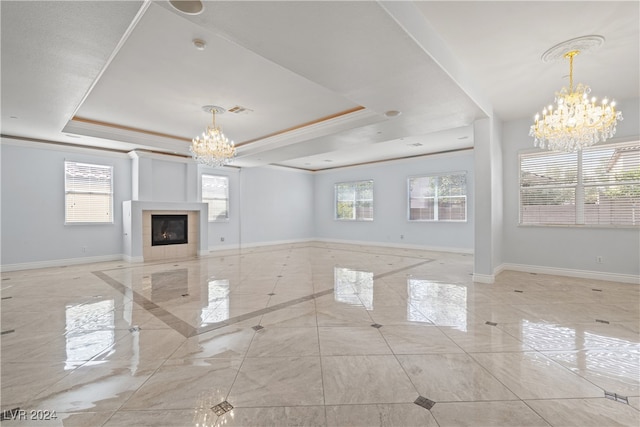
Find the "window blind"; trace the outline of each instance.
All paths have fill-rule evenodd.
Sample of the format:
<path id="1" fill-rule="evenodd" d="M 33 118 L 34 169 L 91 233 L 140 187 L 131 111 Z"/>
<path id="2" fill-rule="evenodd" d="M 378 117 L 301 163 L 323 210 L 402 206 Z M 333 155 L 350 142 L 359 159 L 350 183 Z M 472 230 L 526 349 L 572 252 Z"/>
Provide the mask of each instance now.
<path id="1" fill-rule="evenodd" d="M 628 146 L 599 147 L 583 151 L 582 165 L 584 190 L 584 224 L 640 225 L 640 145 Z"/>
<path id="2" fill-rule="evenodd" d="M 577 153 L 544 152 L 521 156 L 520 183 L 520 223 L 525 224 L 574 224 L 576 220 L 576 206 L 575 197 L 577 182 Z"/>
<path id="3" fill-rule="evenodd" d="M 229 187 L 228 182 L 228 177 L 224 176 L 210 175 L 202 174 L 202 201 L 208 204 L 208 221 L 225 220 L 229 219 L 229 200 L 228 191 Z"/>
<path id="4" fill-rule="evenodd" d="M 65 223 L 113 223 L 113 193 L 112 166 L 100 165 L 65 161 Z"/>
<path id="5" fill-rule="evenodd" d="M 520 224 L 539 224 L 640 225 L 640 143 L 613 144 L 591 147 L 576 153 L 565 153 L 549 152 L 525 154 L 520 156 Z"/>

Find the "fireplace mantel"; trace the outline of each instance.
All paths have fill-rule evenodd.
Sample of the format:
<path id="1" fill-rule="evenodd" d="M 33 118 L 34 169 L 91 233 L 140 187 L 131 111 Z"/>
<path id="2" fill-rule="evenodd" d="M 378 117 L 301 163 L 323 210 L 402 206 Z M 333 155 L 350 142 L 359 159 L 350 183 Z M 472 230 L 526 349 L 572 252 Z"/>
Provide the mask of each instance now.
<path id="1" fill-rule="evenodd" d="M 140 262 L 144 261 L 143 243 L 143 212 L 147 211 L 160 212 L 197 212 L 198 221 L 197 246 L 197 255 L 200 256 L 208 253 L 208 205 L 204 203 L 174 202 L 161 202 L 139 201 L 130 200 L 123 202 L 123 220 L 124 246 L 123 251 L 125 260 L 131 262 Z"/>

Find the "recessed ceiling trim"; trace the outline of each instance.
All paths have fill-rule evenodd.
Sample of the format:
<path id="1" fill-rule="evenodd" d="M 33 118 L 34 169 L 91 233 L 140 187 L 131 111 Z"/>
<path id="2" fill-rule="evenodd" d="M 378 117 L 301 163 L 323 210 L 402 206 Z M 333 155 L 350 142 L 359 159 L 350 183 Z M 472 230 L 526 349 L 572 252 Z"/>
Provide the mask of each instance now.
<path id="1" fill-rule="evenodd" d="M 352 163 L 345 165 L 340 165 L 317 169 L 310 169 L 298 168 L 315 172 L 319 172 L 331 170 L 338 169 L 376 164 L 410 159 L 431 156 L 465 151 L 475 149 L 472 147 L 461 148 L 448 150 L 444 150 L 435 152 L 412 155 L 376 160 L 358 163 Z M 299 167 L 292 166 L 291 167 L 297 168 Z M 281 166 L 277 164 L 273 165 Z"/>
<path id="2" fill-rule="evenodd" d="M 72 122 L 88 124 L 94 126 L 98 126 L 122 130 L 129 132 L 134 132 L 154 136 L 182 141 L 190 143 L 191 139 L 163 133 L 127 126 L 111 123 L 75 116 L 71 120 Z"/>
<path id="3" fill-rule="evenodd" d="M 2 138 L 2 144 L 17 145 L 16 141 L 35 144 L 33 146 L 39 146 L 36 144 L 45 144 L 49 146 L 62 146 L 74 150 L 83 151 L 92 150 L 96 150 L 111 153 L 115 153 L 125 155 L 127 156 L 128 150 L 103 147 L 99 146 L 93 146 L 86 143 L 73 143 L 37 138 L 4 134 L 0 134 L 0 138 Z M 21 146 L 25 146 L 23 143 Z"/>
<path id="4" fill-rule="evenodd" d="M 240 147 L 270 138 L 288 133 L 299 130 L 331 120 L 354 113 L 360 111 L 365 110 L 365 107 L 359 106 L 354 108 L 340 112 L 298 125 L 263 136 L 236 144 L 236 147 Z"/>

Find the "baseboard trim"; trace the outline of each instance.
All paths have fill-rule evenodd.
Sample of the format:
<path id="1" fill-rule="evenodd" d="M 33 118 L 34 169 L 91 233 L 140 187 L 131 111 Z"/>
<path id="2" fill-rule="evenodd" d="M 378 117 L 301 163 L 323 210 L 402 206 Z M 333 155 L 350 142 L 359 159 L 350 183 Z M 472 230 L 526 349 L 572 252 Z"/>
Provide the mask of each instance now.
<path id="1" fill-rule="evenodd" d="M 636 284 L 640 284 L 640 276 L 625 274 L 572 269 L 531 265 L 505 263 L 501 265 L 501 271 L 506 270 L 518 271 L 532 273 L 544 274 L 600 280 Z"/>
<path id="2" fill-rule="evenodd" d="M 209 253 L 215 253 L 224 251 L 235 250 L 239 250 L 245 248 L 251 248 L 267 246 L 274 246 L 279 245 L 294 244 L 307 243 L 317 240 L 310 238 L 308 239 L 299 239 L 281 240 L 275 241 L 257 242 L 251 243 L 231 244 L 209 247 L 208 249 Z"/>
<path id="3" fill-rule="evenodd" d="M 495 275 L 490 275 L 473 273 L 472 277 L 472 281 L 475 282 L 489 284 L 493 284 L 495 281 Z"/>
<path id="4" fill-rule="evenodd" d="M 137 257 L 127 255 L 123 255 L 122 258 L 125 261 L 129 263 L 140 263 L 144 262 L 144 257 L 142 256 L 135 256 Z"/>
<path id="5" fill-rule="evenodd" d="M 0 271 L 4 272 L 25 270 L 45 268 L 56 267 L 94 263 L 112 261 L 118 261 L 125 260 L 125 256 L 122 254 L 114 254 L 116 255 L 111 255 L 88 257 L 75 258 L 33 262 L 10 264 L 5 264 L 0 267 Z"/>
<path id="6" fill-rule="evenodd" d="M 409 244 L 362 241 L 337 239 L 319 238 L 309 240 L 318 242 L 329 243 L 346 244 L 361 245 L 381 247 L 386 247 L 404 249 L 409 249 L 424 250 L 438 252 L 443 252 L 465 254 L 474 254 L 473 249 L 465 248 L 440 247 L 432 246 Z"/>

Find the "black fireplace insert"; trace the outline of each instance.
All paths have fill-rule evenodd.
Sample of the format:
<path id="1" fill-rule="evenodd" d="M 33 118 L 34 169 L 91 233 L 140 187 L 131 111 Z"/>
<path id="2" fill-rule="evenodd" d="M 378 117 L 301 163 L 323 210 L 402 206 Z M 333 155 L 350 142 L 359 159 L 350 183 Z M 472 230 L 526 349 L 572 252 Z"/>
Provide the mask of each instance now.
<path id="1" fill-rule="evenodd" d="M 152 215 L 152 246 L 162 245 L 183 244 L 188 243 L 188 215 Z"/>

